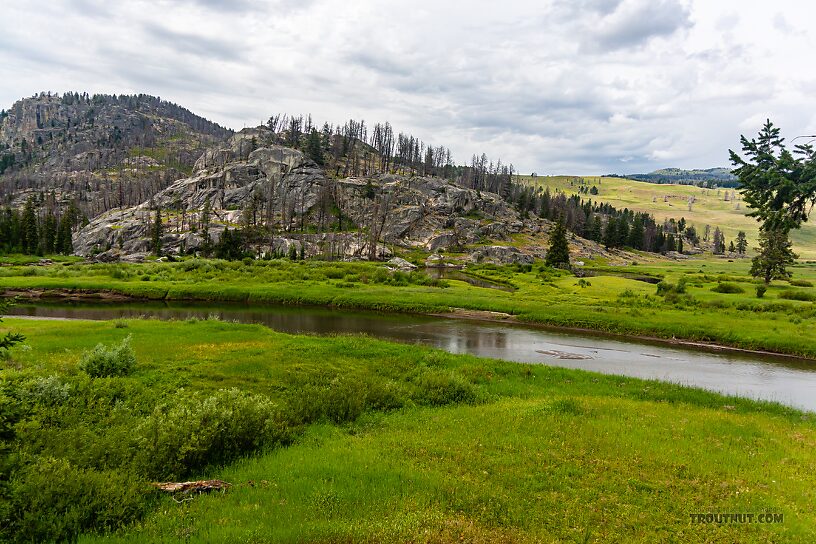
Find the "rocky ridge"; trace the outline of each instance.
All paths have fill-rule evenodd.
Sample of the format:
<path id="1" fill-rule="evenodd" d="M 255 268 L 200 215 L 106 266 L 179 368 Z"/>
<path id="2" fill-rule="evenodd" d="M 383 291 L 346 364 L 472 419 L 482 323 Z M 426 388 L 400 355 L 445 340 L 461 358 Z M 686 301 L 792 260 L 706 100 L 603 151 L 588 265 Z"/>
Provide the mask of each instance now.
<path id="1" fill-rule="evenodd" d="M 200 251 L 207 237 L 215 245 L 225 229 L 261 223 L 274 226 L 273 234 L 264 235 L 254 246 L 258 256 L 287 253 L 293 248 L 304 255 L 346 259 L 360 258 L 383 259 L 392 257 L 391 247 L 417 248 L 432 252 L 446 251 L 477 243 L 506 242 L 517 232 L 546 232 L 550 224 L 540 219 L 522 220 L 516 210 L 497 194 L 472 190 L 440 178 L 389 174 L 333 179 L 300 151 L 280 145 L 278 136 L 262 127 L 237 132 L 225 145 L 206 150 L 196 162 L 191 176 L 180 179 L 137 206 L 115 210 L 99 216 L 74 236 L 75 253 L 107 259 L 144 256 L 151 248 L 151 230 L 157 209 L 161 210 L 163 226 L 162 250 L 173 254 Z M 481 249 L 475 259 L 525 263 L 533 257 L 506 246 L 502 249 Z M 205 211 L 209 205 L 209 220 Z"/>
<path id="2" fill-rule="evenodd" d="M 206 148 L 229 137 L 232 132 L 181 107 L 148 95 L 119 96 L 70 93 L 62 95 L 42 93 L 19 101 L 0 115 L 0 196 L 14 207 L 21 207 L 28 197 L 46 191 L 54 193 L 60 202 L 74 201 L 91 217 L 114 206 L 137 204 L 146 195 L 185 175 Z"/>

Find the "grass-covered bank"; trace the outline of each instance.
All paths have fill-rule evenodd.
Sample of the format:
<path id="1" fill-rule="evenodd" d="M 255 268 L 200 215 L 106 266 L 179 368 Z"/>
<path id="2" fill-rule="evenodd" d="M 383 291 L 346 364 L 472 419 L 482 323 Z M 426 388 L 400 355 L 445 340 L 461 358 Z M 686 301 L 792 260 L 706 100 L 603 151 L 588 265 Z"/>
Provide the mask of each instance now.
<path id="1" fill-rule="evenodd" d="M 8 320 L 2 326 L 26 333 L 28 348 L 15 348 L 2 371 L 3 439 L 7 454 L 3 469 L 3 527 L 7 539 L 47 540 L 48 531 L 102 530 L 104 541 L 281 542 L 460 541 L 657 541 L 669 539 L 720 542 L 813 541 L 816 523 L 812 516 L 816 430 L 812 417 L 782 406 L 722 396 L 670 384 L 474 358 L 357 337 L 325 338 L 283 335 L 261 327 L 209 321 L 171 322 L 147 321 L 80 322 Z M 130 375 L 93 379 L 80 369 L 81 354 L 99 343 L 116 344 L 130 335 L 137 363 Z M 150 490 L 147 481 L 196 477 L 225 479 L 235 485 L 230 491 L 179 504 Z M 692 512 L 783 512 L 785 522 L 772 525 L 697 525 L 690 522 Z"/>
<path id="2" fill-rule="evenodd" d="M 747 273 L 749 262 L 703 261 L 659 262 L 623 267 L 606 267 L 601 263 L 588 263 L 598 276 L 581 278 L 538 266 L 474 267 L 468 273 L 517 288 L 512 292 L 473 286 L 458 280 L 433 280 L 421 273 L 391 273 L 376 263 L 291 262 L 284 260 L 235 262 L 192 260 L 176 263 L 14 266 L 0 268 L 0 289 L 22 292 L 28 289 L 109 292 L 153 300 L 191 300 L 244 302 L 260 304 L 304 304 L 398 312 L 437 313 L 459 308 L 510 313 L 521 321 L 618 333 L 716 343 L 747 349 L 816 357 L 815 266 L 802 264 L 795 268 L 795 283 L 774 282 L 761 299 L 756 296 L 756 285 Z M 618 276 L 623 273 L 661 278 L 668 287 L 659 296 L 655 285 L 627 277 Z"/>

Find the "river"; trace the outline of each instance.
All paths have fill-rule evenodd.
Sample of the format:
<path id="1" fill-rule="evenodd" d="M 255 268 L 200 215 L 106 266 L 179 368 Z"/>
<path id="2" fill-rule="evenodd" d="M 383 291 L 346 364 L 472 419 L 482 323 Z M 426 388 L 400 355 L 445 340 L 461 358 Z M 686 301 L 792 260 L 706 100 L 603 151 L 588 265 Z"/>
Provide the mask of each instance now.
<path id="1" fill-rule="evenodd" d="M 19 303 L 8 312 L 12 315 L 53 318 L 98 320 L 145 317 L 168 319 L 205 318 L 213 314 L 224 320 L 262 324 L 280 332 L 316 334 L 365 334 L 386 340 L 432 346 L 457 354 L 469 354 L 525 363 L 542 364 L 673 382 L 728 394 L 778 402 L 805 410 L 816 411 L 816 361 L 746 353 L 718 352 L 600 334 L 567 332 L 519 325 L 433 317 L 299 307 L 253 306 L 228 304 L 182 303 L 38 303 Z"/>

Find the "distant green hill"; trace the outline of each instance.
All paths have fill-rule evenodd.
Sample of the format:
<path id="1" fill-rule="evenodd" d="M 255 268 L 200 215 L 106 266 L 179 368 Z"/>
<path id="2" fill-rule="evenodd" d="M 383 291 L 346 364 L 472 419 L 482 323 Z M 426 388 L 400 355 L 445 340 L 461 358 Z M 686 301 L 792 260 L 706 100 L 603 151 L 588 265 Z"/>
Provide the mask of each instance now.
<path id="1" fill-rule="evenodd" d="M 756 220 L 746 215 L 749 211 L 737 189 L 721 187 L 717 188 L 696 187 L 690 184 L 649 183 L 626 178 L 602 176 L 581 177 L 575 176 L 518 176 L 517 181 L 543 189 L 548 188 L 552 194 L 560 192 L 568 196 L 576 194 L 600 203 L 607 203 L 617 208 L 652 214 L 660 222 L 673 218 L 677 220 L 683 218 L 699 232 L 704 234 L 706 225 L 712 230 L 718 226 L 725 235 L 727 243 L 735 239 L 739 231 L 746 232 L 751 250 L 757 245 L 758 225 Z M 803 260 L 816 260 L 816 218 L 791 233 L 795 250 Z M 596 187 L 597 194 L 586 195 L 580 192 L 581 186 Z"/>
<path id="2" fill-rule="evenodd" d="M 685 170 L 677 168 L 667 168 L 656 170 L 647 174 L 636 174 L 622 175 L 612 174 L 605 177 L 621 177 L 638 181 L 660 184 L 682 184 L 709 187 L 733 188 L 738 186 L 737 179 L 728 168 L 717 167 L 719 168 Z"/>

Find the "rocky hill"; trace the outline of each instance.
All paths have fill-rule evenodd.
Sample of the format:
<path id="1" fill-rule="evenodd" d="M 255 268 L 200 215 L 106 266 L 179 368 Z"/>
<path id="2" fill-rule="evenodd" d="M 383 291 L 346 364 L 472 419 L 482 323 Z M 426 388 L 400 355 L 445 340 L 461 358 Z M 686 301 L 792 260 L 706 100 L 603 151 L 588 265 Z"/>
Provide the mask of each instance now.
<path id="1" fill-rule="evenodd" d="M 544 256 L 551 221 L 560 216 L 576 235 L 570 239 L 576 257 L 596 255 L 616 258 L 615 253 L 581 237 L 592 229 L 599 241 L 602 222 L 613 235 L 606 247 L 622 247 L 630 224 L 644 226 L 641 219 L 612 209 L 594 209 L 590 204 L 549 195 L 513 182 L 513 166 L 474 155 L 469 165 L 454 165 L 448 148 L 430 146 L 410 134 L 396 133 L 388 123 L 367 127 L 364 122 L 351 120 L 344 125 L 314 125 L 310 116 L 272 116 L 264 126 L 233 133 L 178 106 L 150 96 L 111 96 L 68 93 L 62 96 L 43 94 L 17 102 L 10 110 L 0 113 L 0 195 L 6 208 L 0 219 L 0 251 L 42 254 L 57 251 L 103 260 L 144 259 L 149 253 L 213 255 L 228 258 L 290 256 L 332 259 L 383 259 L 417 249 L 436 263 L 452 252 L 476 261 L 529 263 Z M 621 253 L 618 257 L 631 261 L 631 255 Z"/>
<path id="2" fill-rule="evenodd" d="M 518 212 L 498 194 L 470 189 L 438 177 L 414 175 L 376 174 L 360 177 L 334 178 L 301 151 L 281 145 L 281 136 L 261 126 L 236 133 L 224 146 L 206 150 L 195 164 L 191 176 L 178 180 L 138 206 L 115 210 L 99 216 L 75 235 L 74 248 L 79 255 L 97 255 L 100 259 L 139 258 L 151 250 L 157 214 L 161 217 L 163 250 L 170 253 L 201 251 L 218 243 L 225 228 L 242 228 L 243 232 L 258 233 L 248 244 L 258 256 L 288 254 L 293 250 L 299 254 L 329 258 L 390 258 L 390 246 L 423 249 L 432 252 L 453 249 L 480 241 L 507 241 L 513 233 L 543 231 L 550 223 L 539 218 L 522 220 Z M 479 252 L 481 258 L 505 261 L 531 261 L 531 255 L 509 248 Z"/>
<path id="3" fill-rule="evenodd" d="M 148 95 L 117 96 L 68 93 L 61 95 L 42 93 L 16 102 L 9 110 L 0 112 L 0 198 L 18 208 L 32 195 L 45 192 L 54 194 L 57 202 L 73 201 L 90 217 L 114 207 L 137 204 L 173 181 L 189 173 L 194 163 L 206 148 L 229 137 L 232 132 L 179 106 Z"/>

